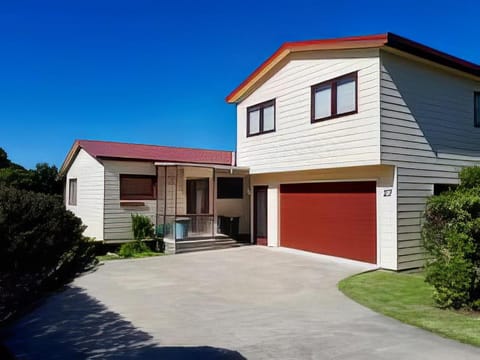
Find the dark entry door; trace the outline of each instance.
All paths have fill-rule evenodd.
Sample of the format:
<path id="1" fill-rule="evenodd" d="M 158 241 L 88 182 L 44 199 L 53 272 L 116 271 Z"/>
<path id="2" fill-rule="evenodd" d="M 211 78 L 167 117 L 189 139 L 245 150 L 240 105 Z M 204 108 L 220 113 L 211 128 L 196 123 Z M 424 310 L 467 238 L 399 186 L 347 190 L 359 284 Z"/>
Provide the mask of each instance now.
<path id="1" fill-rule="evenodd" d="M 187 214 L 209 214 L 209 178 L 203 178 L 201 179 L 189 179 L 186 181 L 187 191 Z"/>
<path id="2" fill-rule="evenodd" d="M 260 245 L 267 245 L 267 186 L 255 186 L 254 189 L 254 240 L 255 244 Z"/>

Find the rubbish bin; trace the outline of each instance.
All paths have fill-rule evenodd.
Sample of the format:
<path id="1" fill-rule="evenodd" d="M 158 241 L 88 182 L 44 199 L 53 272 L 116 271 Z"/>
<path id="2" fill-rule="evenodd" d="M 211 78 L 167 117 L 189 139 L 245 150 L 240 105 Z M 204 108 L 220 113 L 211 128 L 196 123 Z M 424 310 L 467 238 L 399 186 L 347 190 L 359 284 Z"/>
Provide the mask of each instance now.
<path id="1" fill-rule="evenodd" d="M 220 216 L 219 214 L 218 219 L 218 221 L 217 232 L 222 234 L 227 235 L 228 230 L 227 227 L 227 223 L 226 219 L 228 219 L 224 216 Z"/>
<path id="2" fill-rule="evenodd" d="M 225 235 L 227 235 L 235 239 L 237 239 L 239 234 L 239 217 L 218 216 L 218 222 L 219 220 L 218 228 L 219 232 Z"/>
<path id="3" fill-rule="evenodd" d="M 175 221 L 175 236 L 176 240 L 180 240 L 184 239 L 188 237 L 188 232 L 190 220 L 190 218 L 186 217 L 182 217 L 180 218 L 176 218 Z"/>
<path id="4" fill-rule="evenodd" d="M 238 239 L 239 233 L 239 221 L 240 217 L 231 217 L 229 218 L 230 222 L 230 233 L 229 235 L 234 239 Z"/>

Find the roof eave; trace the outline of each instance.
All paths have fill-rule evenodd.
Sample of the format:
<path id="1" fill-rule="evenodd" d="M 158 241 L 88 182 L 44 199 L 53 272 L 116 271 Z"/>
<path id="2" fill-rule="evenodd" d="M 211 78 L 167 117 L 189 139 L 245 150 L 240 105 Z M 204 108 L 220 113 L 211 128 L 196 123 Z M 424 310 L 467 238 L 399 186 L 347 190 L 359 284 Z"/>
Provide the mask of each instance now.
<path id="1" fill-rule="evenodd" d="M 392 33 L 386 33 L 384 34 L 334 39 L 306 41 L 285 43 L 225 98 L 228 103 L 238 103 L 243 100 L 262 79 L 277 65 L 290 54 L 295 52 L 325 50 L 341 50 L 375 48 L 390 48 L 422 58 L 460 71 L 478 77 L 480 76 L 480 66 L 476 64 L 448 54 Z"/>
<path id="2" fill-rule="evenodd" d="M 65 176 L 73 161 L 75 157 L 81 148 L 78 140 L 75 140 L 64 161 L 62 164 L 58 173 L 58 176 L 61 177 Z"/>
<path id="3" fill-rule="evenodd" d="M 395 49 L 444 66 L 478 77 L 480 76 L 480 66 L 476 64 L 435 49 L 414 41 L 392 33 L 388 33 L 388 42 L 386 43 L 386 47 Z"/>
<path id="4" fill-rule="evenodd" d="M 246 93 L 263 77 L 291 53 L 322 50 L 343 50 L 354 49 L 375 48 L 385 45 L 388 39 L 388 34 L 380 34 L 376 35 L 349 37 L 338 39 L 331 39 L 291 42 L 284 43 L 279 49 L 264 62 L 225 98 L 228 103 L 237 103 L 241 101 Z"/>

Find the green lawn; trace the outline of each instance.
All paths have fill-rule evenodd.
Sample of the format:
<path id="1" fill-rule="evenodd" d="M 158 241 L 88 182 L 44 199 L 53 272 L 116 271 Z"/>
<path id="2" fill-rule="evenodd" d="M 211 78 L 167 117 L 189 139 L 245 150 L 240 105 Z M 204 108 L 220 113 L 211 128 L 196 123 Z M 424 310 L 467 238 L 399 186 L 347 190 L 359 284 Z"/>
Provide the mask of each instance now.
<path id="1" fill-rule="evenodd" d="M 404 322 L 465 343 L 480 346 L 480 313 L 465 313 L 449 310 L 444 310 L 436 307 L 432 299 L 432 288 L 424 282 L 423 276 L 419 274 L 402 274 L 378 270 L 353 276 L 343 280 L 339 284 L 339 289 L 347 296 L 361 304 L 375 311 L 394 318 Z"/>

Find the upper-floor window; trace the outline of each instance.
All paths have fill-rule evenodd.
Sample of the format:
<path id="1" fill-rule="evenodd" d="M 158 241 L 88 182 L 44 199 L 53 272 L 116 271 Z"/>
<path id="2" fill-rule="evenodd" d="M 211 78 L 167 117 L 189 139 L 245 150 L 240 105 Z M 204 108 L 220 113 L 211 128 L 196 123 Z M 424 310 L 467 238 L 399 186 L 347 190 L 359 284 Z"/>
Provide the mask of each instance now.
<path id="1" fill-rule="evenodd" d="M 247 136 L 250 136 L 262 134 L 275 131 L 275 99 L 269 101 L 258 104 L 247 108 Z"/>
<path id="2" fill-rule="evenodd" d="M 476 127 L 480 127 L 480 92 L 475 92 L 474 95 L 474 126 Z"/>
<path id="3" fill-rule="evenodd" d="M 68 204 L 71 205 L 77 205 L 77 179 L 69 179 L 69 185 L 68 200 Z"/>
<path id="4" fill-rule="evenodd" d="M 122 174 L 120 177 L 120 200 L 151 200 L 156 199 L 156 193 L 155 189 L 156 185 L 156 177 L 147 175 L 126 175 Z"/>
<path id="5" fill-rule="evenodd" d="M 315 122 L 347 115 L 353 114 L 357 112 L 357 72 L 355 72 L 330 80 L 312 86 L 311 91 L 311 121 Z"/>

